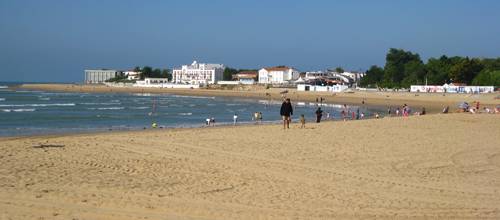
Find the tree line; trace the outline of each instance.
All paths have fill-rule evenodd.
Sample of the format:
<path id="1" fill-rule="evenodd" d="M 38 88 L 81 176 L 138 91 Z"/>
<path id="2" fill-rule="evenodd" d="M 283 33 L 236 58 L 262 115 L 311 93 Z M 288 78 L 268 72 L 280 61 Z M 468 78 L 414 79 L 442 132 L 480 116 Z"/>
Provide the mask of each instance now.
<path id="1" fill-rule="evenodd" d="M 150 66 L 146 66 L 141 69 L 139 66 L 136 66 L 133 71 L 135 72 L 139 72 L 139 80 L 143 80 L 146 78 L 168 78 L 169 82 L 172 78 L 171 69 L 168 68 L 164 69 L 154 69 Z M 104 82 L 112 82 L 119 83 L 121 82 L 126 83 L 130 82 L 135 83 L 136 79 L 128 80 L 128 75 L 124 75 L 126 76 L 117 76 L 113 78 L 107 80 Z"/>
<path id="2" fill-rule="evenodd" d="M 456 56 L 452 57 L 448 57 L 444 55 L 438 59 L 431 57 L 425 65 L 418 54 L 400 49 L 391 48 L 389 52 L 386 56 L 386 65 L 382 68 L 374 65 L 367 71 L 365 76 L 360 80 L 360 86 L 365 87 L 369 85 L 373 87 L 377 85 L 381 87 L 398 88 L 402 87 L 407 88 L 411 85 L 424 85 L 426 79 L 428 85 L 441 85 L 452 82 L 459 83 L 464 83 L 468 85 L 489 86 L 500 87 L 500 58 L 473 58 Z"/>

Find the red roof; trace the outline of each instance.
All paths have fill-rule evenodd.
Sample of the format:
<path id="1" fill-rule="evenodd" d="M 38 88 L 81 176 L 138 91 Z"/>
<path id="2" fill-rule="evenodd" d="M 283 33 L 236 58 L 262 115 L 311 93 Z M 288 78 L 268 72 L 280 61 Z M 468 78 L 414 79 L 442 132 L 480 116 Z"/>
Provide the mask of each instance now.
<path id="1" fill-rule="evenodd" d="M 283 71 L 288 69 L 292 69 L 294 67 L 288 67 L 280 68 L 282 67 L 278 68 L 272 67 L 274 68 L 264 68 L 265 70 L 270 71 Z"/>

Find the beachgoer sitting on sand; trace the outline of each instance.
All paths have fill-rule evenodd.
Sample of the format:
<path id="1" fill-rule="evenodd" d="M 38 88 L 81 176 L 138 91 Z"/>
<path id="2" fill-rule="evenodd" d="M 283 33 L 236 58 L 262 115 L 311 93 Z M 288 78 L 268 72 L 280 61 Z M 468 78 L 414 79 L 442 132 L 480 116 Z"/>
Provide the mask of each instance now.
<path id="1" fill-rule="evenodd" d="M 426 113 L 425 108 L 423 108 L 422 112 L 419 113 L 419 115 L 425 115 Z"/>

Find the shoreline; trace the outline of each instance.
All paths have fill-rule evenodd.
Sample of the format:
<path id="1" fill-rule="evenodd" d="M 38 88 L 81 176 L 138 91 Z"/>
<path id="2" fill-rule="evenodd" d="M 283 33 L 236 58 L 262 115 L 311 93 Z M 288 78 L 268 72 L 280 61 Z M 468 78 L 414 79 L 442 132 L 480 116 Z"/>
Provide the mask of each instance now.
<path id="1" fill-rule="evenodd" d="M 281 89 L 275 88 L 260 90 L 247 91 L 225 90 L 184 89 L 154 88 L 120 87 L 108 87 L 104 85 L 99 86 L 80 84 L 25 84 L 17 88 L 22 89 L 33 89 L 46 91 L 65 92 L 114 93 L 168 93 L 177 95 L 200 96 L 232 97 L 251 98 L 256 98 L 266 100 L 281 100 L 281 96 L 280 92 L 284 90 L 289 90 L 286 97 L 291 99 L 291 101 L 315 102 L 316 98 L 325 98 L 325 103 L 336 104 L 341 104 L 365 106 L 402 106 L 406 104 L 415 112 L 420 111 L 425 107 L 427 114 L 440 114 L 445 107 L 450 106 L 450 111 L 454 112 L 459 110 L 457 103 L 468 102 L 473 108 L 475 101 L 480 101 L 480 108 L 486 107 L 491 109 L 500 106 L 500 99 L 492 99 L 500 95 L 500 93 L 470 94 L 457 93 L 457 94 L 446 93 L 444 97 L 442 93 L 422 93 L 400 92 L 357 91 L 352 93 L 338 93 L 335 97 L 329 92 L 297 91 L 285 88 Z M 266 93 L 271 94 L 270 98 L 266 97 Z M 366 101 L 363 105 L 361 101 L 366 98 Z"/>

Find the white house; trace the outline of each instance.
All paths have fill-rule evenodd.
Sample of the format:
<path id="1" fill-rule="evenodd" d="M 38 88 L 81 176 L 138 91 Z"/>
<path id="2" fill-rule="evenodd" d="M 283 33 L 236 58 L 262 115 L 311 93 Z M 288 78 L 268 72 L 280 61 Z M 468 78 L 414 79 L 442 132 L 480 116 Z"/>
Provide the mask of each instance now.
<path id="1" fill-rule="evenodd" d="M 232 80 L 235 81 L 251 83 L 255 83 L 255 80 L 254 80 L 258 75 L 259 74 L 258 71 L 242 71 L 242 72 L 235 74 L 232 75 Z"/>
<path id="2" fill-rule="evenodd" d="M 300 74 L 299 70 L 296 69 L 292 67 L 274 68 L 263 68 L 259 70 L 259 83 L 263 83 L 278 84 L 283 83 L 283 81 L 289 81 L 293 80 L 298 79 Z"/>
<path id="3" fill-rule="evenodd" d="M 200 84 L 216 84 L 220 80 L 222 80 L 223 72 L 224 71 L 223 64 L 196 63 L 198 61 L 194 61 L 191 65 L 182 65 L 182 68 L 174 68 L 172 75 L 173 76 L 172 81 L 174 83 Z"/>
<path id="4" fill-rule="evenodd" d="M 128 71 L 124 71 L 123 74 L 125 76 L 129 75 L 128 76 L 127 80 L 128 78 L 128 80 L 139 79 L 140 77 L 140 73 L 142 72 L 134 72 L 134 70 L 126 70 Z"/>

